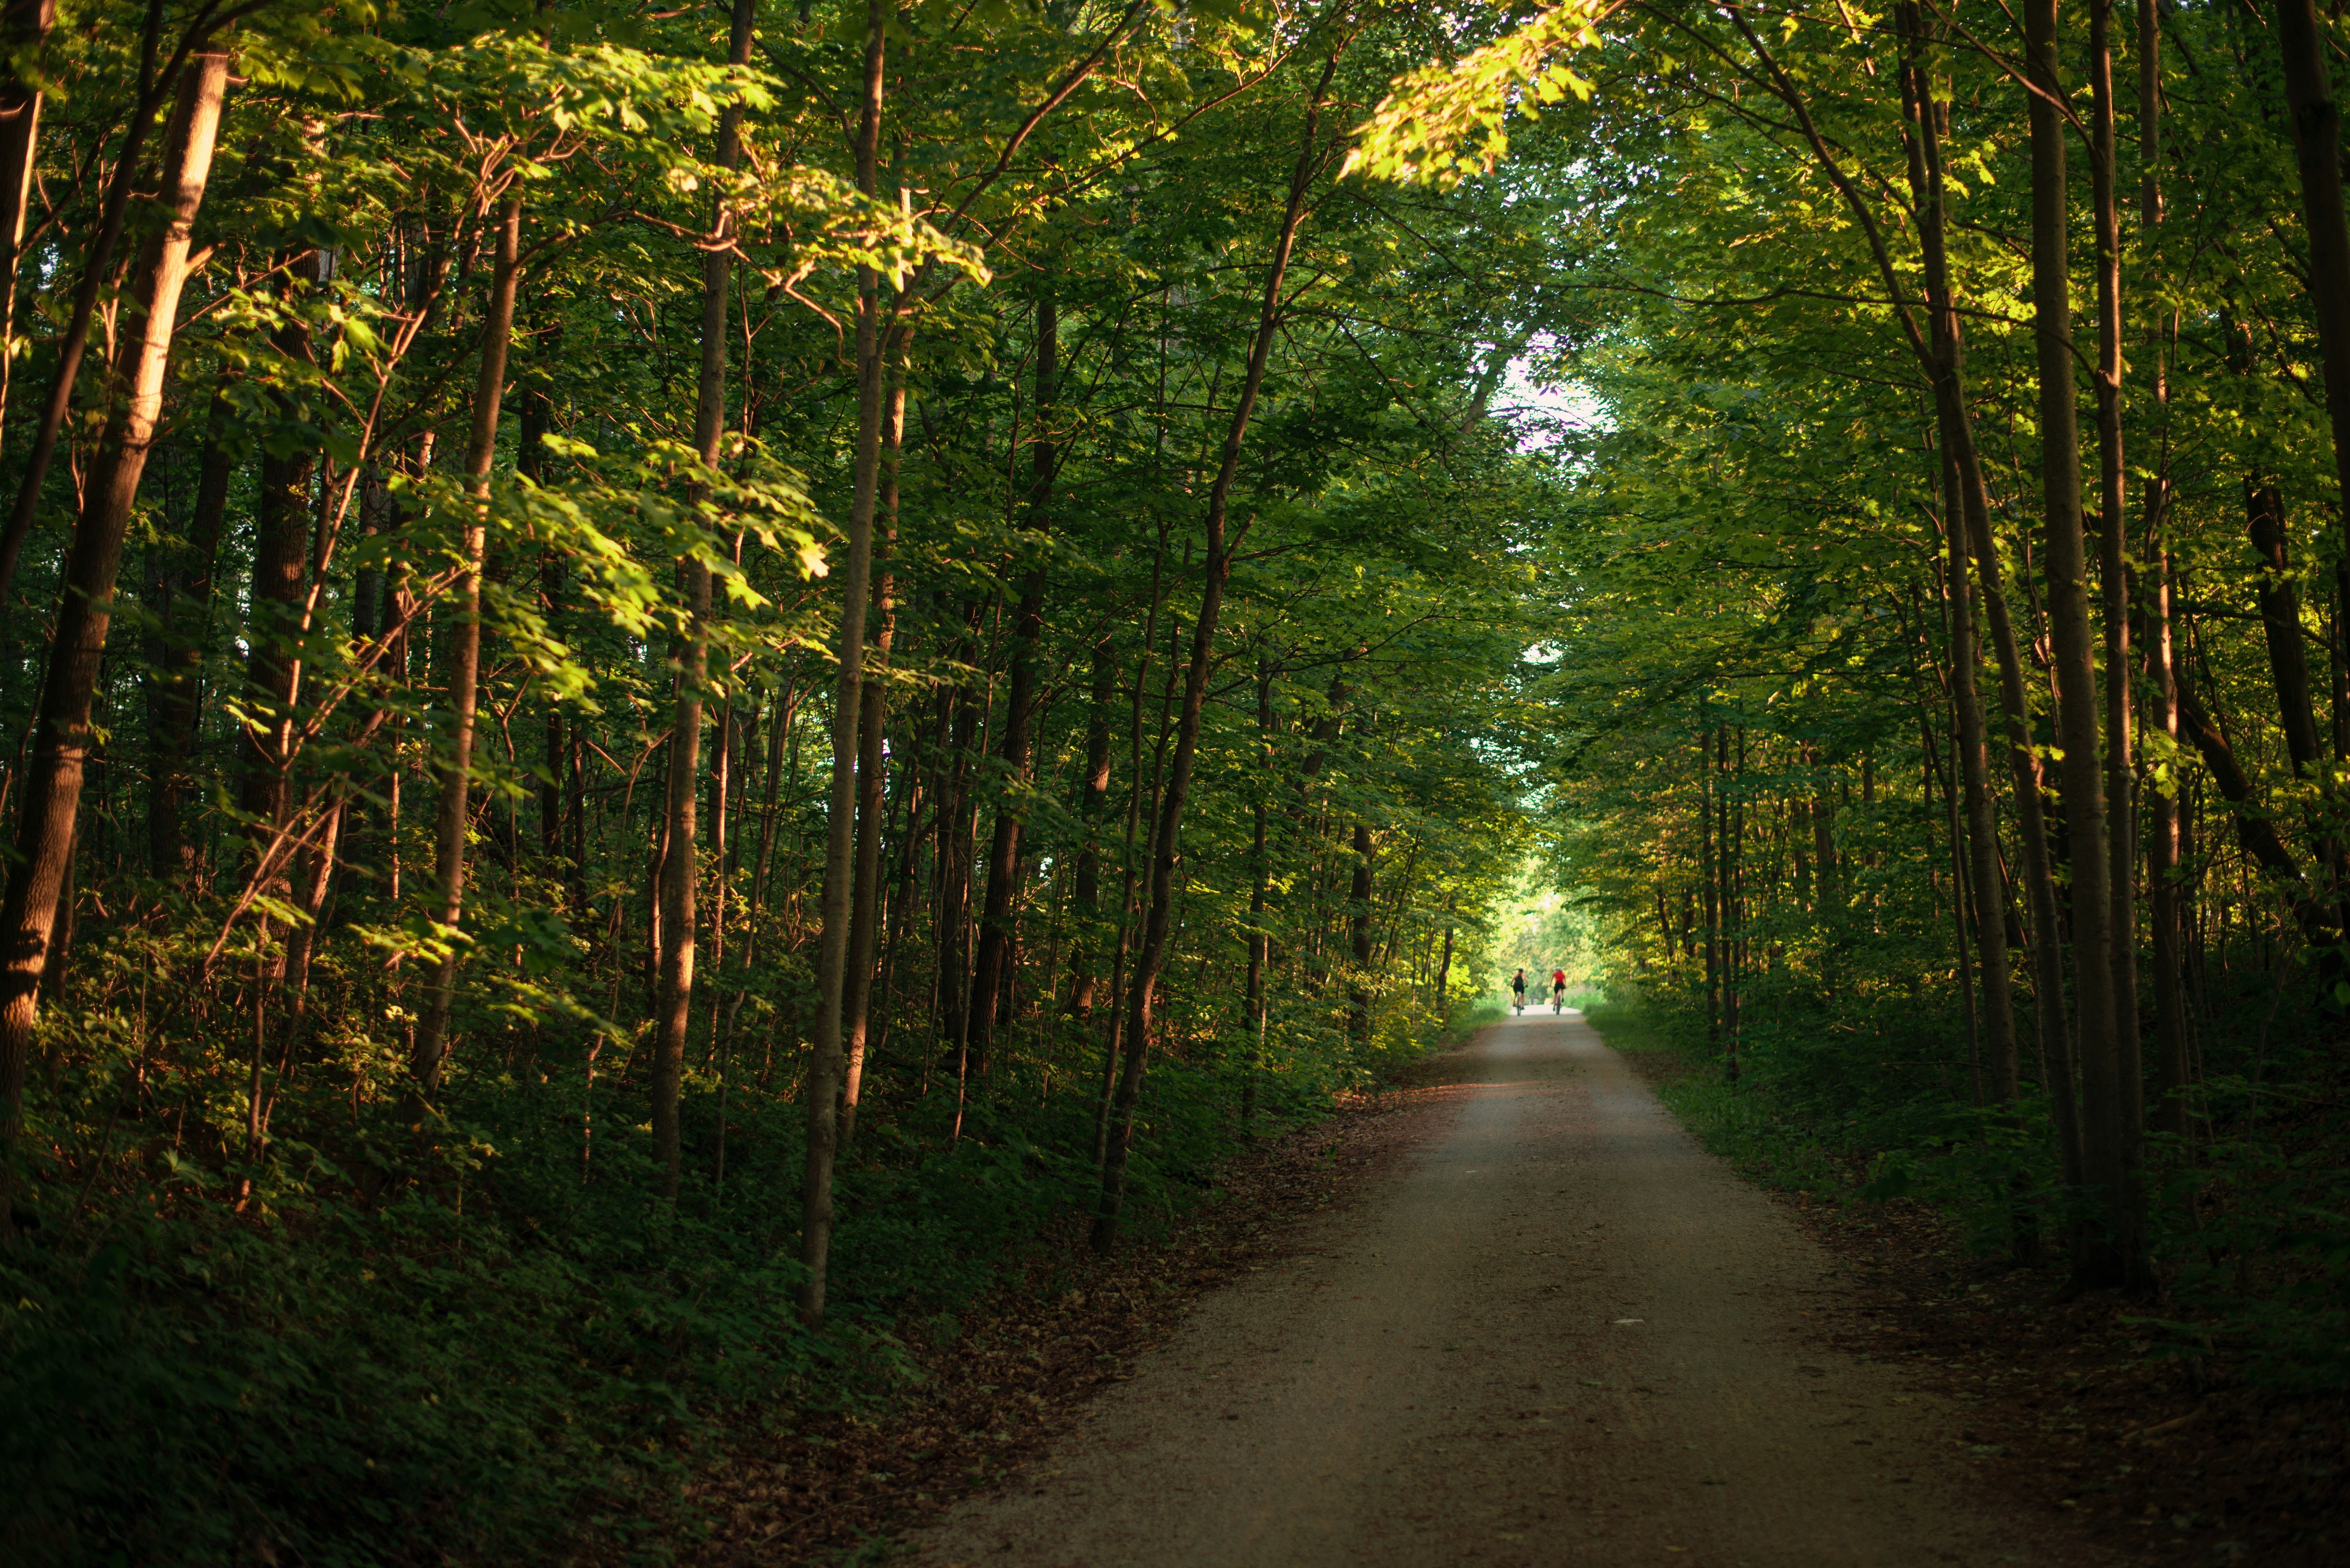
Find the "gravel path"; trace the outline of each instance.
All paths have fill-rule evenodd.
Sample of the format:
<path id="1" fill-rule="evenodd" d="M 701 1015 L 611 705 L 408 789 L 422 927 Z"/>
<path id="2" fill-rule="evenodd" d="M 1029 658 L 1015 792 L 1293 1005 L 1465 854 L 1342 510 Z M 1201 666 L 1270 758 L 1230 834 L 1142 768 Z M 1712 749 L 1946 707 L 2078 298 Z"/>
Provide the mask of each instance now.
<path id="1" fill-rule="evenodd" d="M 1303 1222 L 1289 1258 L 1207 1298 L 1169 1341 L 1091 1408 L 1083 1432 L 1001 1492 L 962 1507 L 917 1539 L 926 1563 L 1065 1568 L 1648 1563 L 1800 1568 L 2047 1563 L 2028 1523 L 1964 1489 L 1954 1408 L 1906 1388 L 1892 1368 L 1828 1350 L 1804 1321 L 1838 1304 L 1831 1261 L 1766 1199 L 1697 1147 L 1581 1017 L 1534 1012 L 1490 1028 L 1450 1060 L 1451 1085 L 1399 1123 L 1401 1146 L 1357 1201 Z"/>

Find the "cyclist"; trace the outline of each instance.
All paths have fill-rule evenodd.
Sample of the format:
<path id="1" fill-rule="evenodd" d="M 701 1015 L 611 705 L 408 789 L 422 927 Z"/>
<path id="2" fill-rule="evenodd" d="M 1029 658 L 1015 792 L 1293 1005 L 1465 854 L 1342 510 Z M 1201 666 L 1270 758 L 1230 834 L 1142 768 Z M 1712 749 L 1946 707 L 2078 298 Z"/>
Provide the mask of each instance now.
<path id="1" fill-rule="evenodd" d="M 1565 978 L 1563 969 L 1554 969 L 1551 975 L 1551 997 L 1555 1014 L 1563 1012 L 1563 1001 L 1565 984 Z"/>
<path id="2" fill-rule="evenodd" d="M 1526 981 L 1524 970 L 1521 967 L 1514 975 L 1511 983 L 1513 994 L 1513 1010 L 1521 1015 L 1525 1002 Z"/>

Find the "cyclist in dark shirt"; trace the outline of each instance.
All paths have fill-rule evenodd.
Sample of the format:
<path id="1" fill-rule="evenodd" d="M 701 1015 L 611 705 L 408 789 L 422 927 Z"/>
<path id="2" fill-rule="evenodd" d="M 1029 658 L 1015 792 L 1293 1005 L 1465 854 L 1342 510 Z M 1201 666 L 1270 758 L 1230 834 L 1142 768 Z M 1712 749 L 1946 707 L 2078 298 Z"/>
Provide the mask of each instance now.
<path id="1" fill-rule="evenodd" d="M 1513 994 L 1513 1008 L 1522 1013 L 1525 999 L 1526 982 L 1524 971 L 1521 967 L 1514 975 L 1511 983 Z"/>

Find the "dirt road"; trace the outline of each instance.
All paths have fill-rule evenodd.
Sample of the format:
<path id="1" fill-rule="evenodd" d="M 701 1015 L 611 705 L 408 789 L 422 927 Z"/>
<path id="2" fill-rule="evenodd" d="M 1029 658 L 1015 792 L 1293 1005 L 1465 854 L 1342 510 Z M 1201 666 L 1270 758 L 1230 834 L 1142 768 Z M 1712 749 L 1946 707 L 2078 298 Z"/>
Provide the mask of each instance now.
<path id="1" fill-rule="evenodd" d="M 1831 1262 L 1777 1208 L 1698 1147 L 1581 1018 L 1532 1012 L 1490 1028 L 1454 1059 L 1452 1081 L 1405 1130 L 1409 1144 L 1357 1202 L 1305 1220 L 1291 1257 L 1217 1294 L 1092 1410 L 1084 1431 L 1005 1490 L 957 1510 L 917 1540 L 929 1564 L 1178 1565 L 1669 1563 L 1807 1567 L 2042 1562 L 2030 1524 L 1964 1490 L 1955 1410 L 1905 1390 L 1893 1369 L 1824 1349 L 1804 1321 L 1836 1301 Z"/>

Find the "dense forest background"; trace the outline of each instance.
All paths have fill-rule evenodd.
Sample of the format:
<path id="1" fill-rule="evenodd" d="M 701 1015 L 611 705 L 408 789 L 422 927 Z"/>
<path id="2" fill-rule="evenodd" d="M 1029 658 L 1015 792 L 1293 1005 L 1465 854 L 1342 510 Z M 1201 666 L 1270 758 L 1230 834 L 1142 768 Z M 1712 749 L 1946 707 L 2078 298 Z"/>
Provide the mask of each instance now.
<path id="1" fill-rule="evenodd" d="M 1944 1203 L 2053 1289 L 2126 1291 L 2166 1350 L 2301 1387 L 2350 1376 L 2341 1069 L 2350 680 L 2350 234 L 2343 224 L 2337 22 L 2303 3 L 1793 10 L 1637 3 L 1474 15 L 1371 5 L 313 5 L 10 0 L 0 110 L 8 352 L 0 389 L 0 806 L 10 845 L 1 939 L 0 1464 L 18 1501 L 0 1536 L 24 1560 L 369 1562 L 524 1553 L 674 1484 L 708 1431 L 893 1388 L 910 1322 L 967 1298 L 1041 1235 L 1104 1251 L 1198 1199 L 1223 1155 L 1452 1036 L 1511 967 L 1564 968 L 1709 1055 L 1713 1128 L 1759 1159 Z"/>

